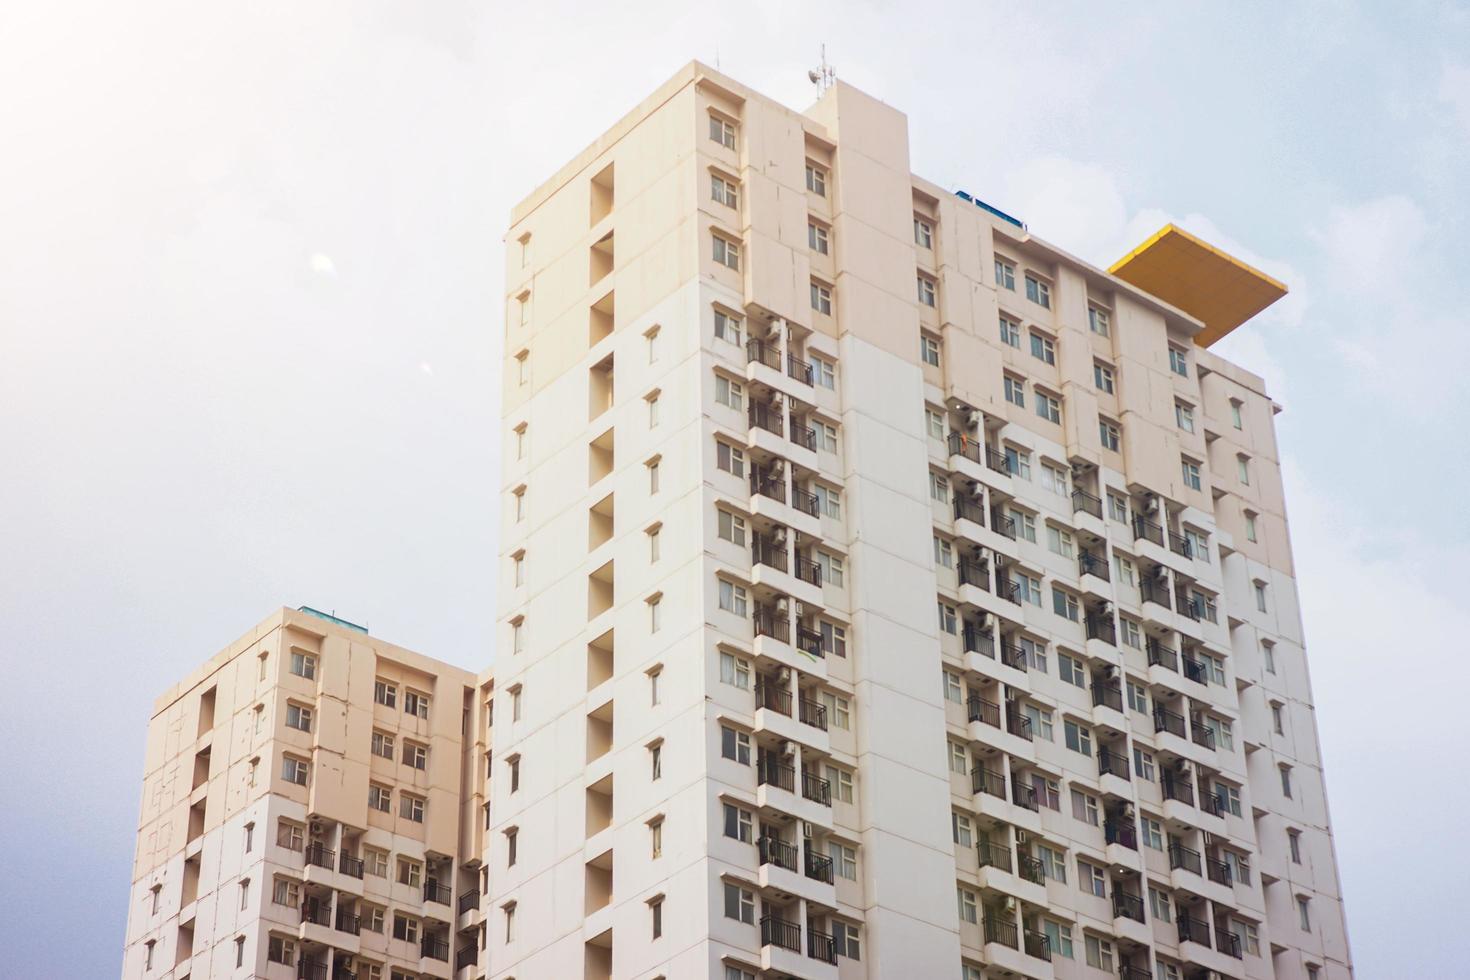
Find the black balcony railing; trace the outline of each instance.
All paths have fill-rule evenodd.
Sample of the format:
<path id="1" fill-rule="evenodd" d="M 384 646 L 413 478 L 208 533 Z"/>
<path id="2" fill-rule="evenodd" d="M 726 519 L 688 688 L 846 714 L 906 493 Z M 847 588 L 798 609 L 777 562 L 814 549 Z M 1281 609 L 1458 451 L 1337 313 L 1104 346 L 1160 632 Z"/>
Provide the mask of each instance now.
<path id="1" fill-rule="evenodd" d="M 1119 980 L 1154 980 L 1154 975 L 1149 969 L 1134 966 L 1127 964 L 1120 965 L 1119 976 Z"/>
<path id="2" fill-rule="evenodd" d="M 787 353 L 787 373 L 789 377 L 808 385 L 813 384 L 814 372 L 813 367 L 810 363 L 795 355 Z"/>
<path id="3" fill-rule="evenodd" d="M 758 839 L 758 847 L 761 865 L 772 864 L 776 866 L 793 872 L 798 869 L 798 848 L 792 844 L 773 837 L 763 836 Z"/>
<path id="4" fill-rule="evenodd" d="M 1009 873 L 1013 870 L 1011 850 L 1008 845 L 1002 845 L 994 843 L 987 839 L 981 838 L 977 845 L 978 863 L 980 867 L 993 867 L 1001 871 Z"/>
<path id="5" fill-rule="evenodd" d="M 818 564 L 798 553 L 795 557 L 794 574 L 800 580 L 818 587 L 822 586 L 822 577 L 821 568 Z"/>
<path id="6" fill-rule="evenodd" d="M 336 863 L 336 853 L 319 842 L 310 842 L 304 850 L 305 863 L 310 866 L 318 866 L 329 870 L 333 869 Z"/>
<path id="7" fill-rule="evenodd" d="M 1207 668 L 1203 661 L 1197 660 L 1186 652 L 1182 657 L 1183 675 L 1188 679 L 1200 684 L 1207 684 L 1208 680 Z"/>
<path id="8" fill-rule="evenodd" d="M 795 769 L 792 765 L 782 762 L 774 752 L 764 751 L 758 756 L 757 765 L 758 784 L 768 785 L 791 792 L 795 792 Z"/>
<path id="9" fill-rule="evenodd" d="M 968 713 L 968 720 L 972 722 L 981 722 L 999 728 L 1001 727 L 1001 714 L 999 706 L 977 695 L 971 695 L 967 701 Z"/>
<path id="10" fill-rule="evenodd" d="M 762 472 L 752 469 L 750 476 L 750 484 L 752 494 L 768 497 L 784 504 L 787 500 L 787 485 L 785 480 L 768 472 Z"/>
<path id="11" fill-rule="evenodd" d="M 831 794 L 830 781 L 820 777 L 812 772 L 804 770 L 802 774 L 802 797 L 825 806 L 831 806 Z"/>
<path id="12" fill-rule="evenodd" d="M 1243 952 L 1239 936 L 1221 927 L 1217 923 L 1216 930 L 1216 948 L 1226 955 L 1238 959 L 1243 959 Z"/>
<path id="13" fill-rule="evenodd" d="M 1024 952 L 1029 956 L 1046 961 L 1051 961 L 1051 953 L 1049 939 L 1045 934 L 1026 929 L 1024 933 Z"/>
<path id="14" fill-rule="evenodd" d="M 801 723 L 817 728 L 823 731 L 828 730 L 828 723 L 826 709 L 824 705 L 809 698 L 803 697 L 798 699 L 798 718 Z"/>
<path id="15" fill-rule="evenodd" d="M 956 520 L 967 520 L 985 527 L 985 509 L 983 504 L 965 495 L 956 492 L 953 499 L 953 515 Z"/>
<path id="16" fill-rule="evenodd" d="M 1021 784 L 1013 781 L 1012 797 L 1015 804 L 1029 810 L 1038 811 L 1039 805 L 1035 789 L 1031 786 Z"/>
<path id="17" fill-rule="evenodd" d="M 808 847 L 804 852 L 804 873 L 806 877 L 823 883 L 832 884 L 834 880 L 833 861 L 828 857 L 821 856 L 815 853 Z"/>
<path id="18" fill-rule="evenodd" d="M 1172 800 L 1194 806 L 1194 793 L 1192 785 L 1187 778 L 1165 773 L 1160 781 L 1162 794 L 1165 800 Z"/>
<path id="19" fill-rule="evenodd" d="M 1130 820 L 1109 818 L 1104 825 L 1106 844 L 1118 844 L 1133 850 L 1138 850 L 1137 832 L 1135 824 Z"/>
<path id="20" fill-rule="evenodd" d="M 1150 666 L 1160 666 L 1173 671 L 1178 672 L 1178 656 L 1175 650 L 1164 646 L 1151 636 L 1146 643 L 1147 656 Z"/>
<path id="21" fill-rule="evenodd" d="M 1204 861 L 1207 876 L 1209 880 L 1228 887 L 1233 884 L 1231 868 L 1225 862 L 1206 857 Z"/>
<path id="22" fill-rule="evenodd" d="M 791 489 L 791 506 L 798 511 L 813 517 L 821 517 L 820 504 L 816 494 L 800 487 L 793 485 Z"/>
<path id="23" fill-rule="evenodd" d="M 478 959 L 478 948 L 474 945 L 470 945 L 459 948 L 456 952 L 454 964 L 456 971 L 477 965 Z"/>
<path id="24" fill-rule="evenodd" d="M 1005 798 L 1005 777 L 1000 773 L 982 766 L 976 766 L 972 771 L 972 789 L 974 793 L 984 793 L 1001 799 Z"/>
<path id="25" fill-rule="evenodd" d="M 1180 912 L 1177 918 L 1179 942 L 1194 942 L 1207 947 L 1211 945 L 1209 928 L 1206 921 L 1195 917 L 1186 912 Z"/>
<path id="26" fill-rule="evenodd" d="M 1216 748 L 1215 732 L 1205 725 L 1202 718 L 1196 715 L 1191 717 L 1191 738 L 1197 744 L 1205 748 L 1212 750 Z"/>
<path id="27" fill-rule="evenodd" d="M 1017 605 L 1021 604 L 1019 593 L 1019 583 L 1011 580 L 1008 573 L 1001 567 L 996 567 L 996 575 L 995 594 L 1000 598 Z"/>
<path id="28" fill-rule="evenodd" d="M 1103 515 L 1102 502 L 1100 498 L 1079 488 L 1072 491 L 1072 499 L 1074 512 L 1084 512 L 1101 519 Z"/>
<path id="29" fill-rule="evenodd" d="M 808 928 L 807 935 L 808 955 L 812 958 L 830 964 L 836 964 L 837 957 L 834 939 L 832 935 Z"/>
<path id="30" fill-rule="evenodd" d="M 339 962 L 333 968 L 331 974 L 331 980 L 358 980 L 358 974 Z"/>
<path id="31" fill-rule="evenodd" d="M 327 980 L 329 973 L 328 963 L 308 961 L 304 956 L 298 962 L 297 974 L 298 980 Z"/>
<path id="32" fill-rule="evenodd" d="M 978 653 L 991 658 L 995 658 L 995 640 L 992 633 L 983 632 L 976 624 L 967 622 L 964 626 L 963 637 L 964 649 L 968 652 Z"/>
<path id="33" fill-rule="evenodd" d="M 1141 923 L 1145 921 L 1143 899 L 1139 896 L 1128 893 L 1116 887 L 1113 893 L 1113 910 L 1115 918 L 1127 918 Z"/>
<path id="34" fill-rule="evenodd" d="M 747 343 L 748 363 L 759 363 L 776 371 L 780 371 L 782 366 L 780 349 L 777 345 L 757 338 L 752 338 Z"/>
<path id="35" fill-rule="evenodd" d="M 360 934 L 360 917 L 345 910 L 339 909 L 336 916 L 336 930 L 354 935 Z"/>
<path id="36" fill-rule="evenodd" d="M 755 533 L 752 537 L 751 545 L 752 559 L 754 564 L 767 566 L 781 572 L 787 572 L 789 568 L 789 557 L 788 550 L 784 542 L 779 543 L 772 537 Z"/>
<path id="37" fill-rule="evenodd" d="M 984 938 L 986 943 L 998 943 L 1014 949 L 1019 948 L 1019 940 L 1016 922 L 1012 919 L 1005 918 L 998 916 L 986 915 L 983 919 Z"/>
<path id="38" fill-rule="evenodd" d="M 810 451 L 816 451 L 817 441 L 815 429 L 793 418 L 791 425 L 790 441 L 797 445 Z"/>
<path id="39" fill-rule="evenodd" d="M 1000 644 L 1000 659 L 1003 664 L 1023 671 L 1027 669 L 1028 658 L 1026 652 L 1018 645 L 1003 637 Z"/>
<path id="40" fill-rule="evenodd" d="M 1139 585 L 1142 602 L 1151 602 L 1161 606 L 1166 609 L 1172 609 L 1168 587 L 1165 583 L 1160 581 L 1151 574 L 1141 578 Z"/>
<path id="41" fill-rule="evenodd" d="M 779 642 L 790 643 L 791 628 L 789 615 L 773 605 L 756 605 L 753 609 L 752 619 L 755 636 L 767 636 Z"/>
<path id="42" fill-rule="evenodd" d="M 1175 841 L 1170 844 L 1168 852 L 1170 869 L 1182 869 L 1198 875 L 1203 875 L 1201 854 Z"/>
<path id="43" fill-rule="evenodd" d="M 1080 574 L 1092 576 L 1110 582 L 1110 572 L 1108 563 L 1105 557 L 1098 555 L 1086 550 L 1080 550 L 1078 556 L 1079 570 Z"/>
<path id="44" fill-rule="evenodd" d="M 798 624 L 796 632 L 796 644 L 797 648 L 816 658 L 824 658 L 826 653 L 823 647 L 822 635 L 819 631 L 803 625 Z M 838 655 L 846 655 L 839 648 Z"/>
<path id="45" fill-rule="evenodd" d="M 1200 807 L 1208 813 L 1214 816 L 1223 817 L 1227 808 L 1224 800 L 1219 796 L 1205 792 L 1201 792 L 1200 801 Z"/>
<path id="46" fill-rule="evenodd" d="M 960 456 L 977 463 L 983 463 L 984 446 L 983 441 L 951 429 L 948 439 L 949 454 L 953 456 Z"/>
<path id="47" fill-rule="evenodd" d="M 451 905 L 451 890 L 448 886 L 430 878 L 424 884 L 424 900 L 447 906 Z"/>
<path id="48" fill-rule="evenodd" d="M 1086 635 L 1089 640 L 1099 640 L 1110 645 L 1117 646 L 1117 633 L 1115 620 L 1111 614 L 1099 613 L 1086 615 L 1085 624 Z"/>
<path id="49" fill-rule="evenodd" d="M 457 904 L 457 910 L 459 914 L 464 914 L 478 907 L 480 902 L 480 892 L 476 889 L 461 894 Z"/>
<path id="50" fill-rule="evenodd" d="M 756 682 L 755 693 L 757 707 L 771 710 L 788 717 L 792 716 L 792 696 L 788 687 L 781 685 L 769 678 L 761 677 Z"/>
<path id="51" fill-rule="evenodd" d="M 1033 733 L 1030 719 L 1012 702 L 1006 708 L 1007 730 L 1012 734 L 1029 741 L 1033 739 Z"/>
<path id="52" fill-rule="evenodd" d="M 1185 720 L 1182 715 L 1161 706 L 1154 706 L 1154 716 L 1155 732 L 1167 732 L 1181 738 L 1187 738 Z"/>
<path id="53" fill-rule="evenodd" d="M 779 436 L 784 435 L 784 414 L 780 408 L 763 403 L 753 402 L 749 405 L 748 412 L 749 425 L 753 428 L 760 428 Z"/>
<path id="54" fill-rule="evenodd" d="M 1025 854 L 1017 854 L 1017 872 L 1022 879 L 1035 884 L 1044 884 L 1045 880 L 1044 866 L 1040 860 Z"/>
<path id="55" fill-rule="evenodd" d="M 1193 550 L 1189 541 L 1186 537 L 1171 531 L 1168 532 L 1168 546 L 1171 551 L 1183 557 L 1193 559 Z"/>
<path id="56" fill-rule="evenodd" d="M 328 927 L 332 925 L 330 904 L 328 901 L 309 898 L 301 902 L 301 921 Z"/>
<path id="57" fill-rule="evenodd" d="M 1015 540 L 1017 535 L 1014 521 L 1009 517 L 1004 515 L 999 507 L 994 507 L 991 512 L 991 528 L 1008 539 Z"/>
<path id="58" fill-rule="evenodd" d="M 991 590 L 989 564 L 980 561 L 961 557 L 958 563 L 958 577 L 961 585 L 968 585 L 988 592 Z"/>
<path id="59" fill-rule="evenodd" d="M 1147 540 L 1161 547 L 1165 546 L 1164 530 L 1160 525 L 1140 515 L 1135 515 L 1133 525 L 1135 540 L 1140 539 Z"/>
<path id="60" fill-rule="evenodd" d="M 798 923 L 771 914 L 765 916 L 760 920 L 761 938 L 762 945 L 772 945 L 799 952 L 801 947 L 801 929 Z"/>
<path id="61" fill-rule="evenodd" d="M 987 446 L 985 452 L 985 463 L 988 468 L 996 472 L 1008 475 L 1013 475 L 1014 471 L 1006 452 Z"/>
<path id="62" fill-rule="evenodd" d="M 1202 617 L 1202 603 L 1195 601 L 1188 593 L 1186 589 L 1180 587 L 1175 590 L 1176 609 L 1180 614 L 1193 621 L 1199 621 Z"/>
<path id="63" fill-rule="evenodd" d="M 1124 780 L 1130 779 L 1130 772 L 1128 760 L 1123 754 L 1109 749 L 1105 747 L 1101 747 L 1098 752 L 1099 775 L 1111 775 Z"/>
<path id="64" fill-rule="evenodd" d="M 1094 682 L 1091 686 L 1093 706 L 1107 707 L 1119 712 L 1123 711 L 1123 697 L 1121 689 L 1113 684 L 1102 682 Z"/>
<path id="65" fill-rule="evenodd" d="M 435 937 L 424 937 L 421 943 L 421 949 L 422 957 L 439 961 L 447 962 L 449 958 L 450 948 L 447 938 Z"/>
<path id="66" fill-rule="evenodd" d="M 364 865 L 363 861 L 343 851 L 339 858 L 338 870 L 342 873 L 360 879 L 364 877 Z"/>

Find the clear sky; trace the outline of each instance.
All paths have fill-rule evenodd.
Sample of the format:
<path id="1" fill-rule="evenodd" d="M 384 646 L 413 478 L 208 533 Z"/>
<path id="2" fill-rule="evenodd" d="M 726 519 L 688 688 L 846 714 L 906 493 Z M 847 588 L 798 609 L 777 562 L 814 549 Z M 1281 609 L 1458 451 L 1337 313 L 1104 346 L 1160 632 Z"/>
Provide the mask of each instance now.
<path id="1" fill-rule="evenodd" d="M 57 2 L 0 9 L 0 653 L 5 671 L 0 972 L 24 977 L 108 977 L 119 971 L 147 715 L 158 692 L 279 605 L 311 604 L 367 624 L 382 637 L 471 668 L 489 661 L 495 580 L 502 229 L 515 202 L 692 57 L 707 61 L 788 105 L 807 105 L 821 41 L 840 77 L 908 112 L 916 171 L 1024 217 L 1033 232 L 1103 265 L 1173 218 L 1288 282 L 1292 296 L 1220 345 L 1223 354 L 1264 375 L 1287 410 L 1278 418 L 1316 699 L 1353 950 L 1361 978 L 1462 975 L 1463 953 L 1452 915 L 1465 907 L 1470 868 L 1462 827 L 1470 802 L 1463 748 L 1470 604 L 1466 601 L 1470 319 L 1464 294 L 1470 253 L 1470 7 L 1453 3 L 790 3 L 335 3 Z"/>

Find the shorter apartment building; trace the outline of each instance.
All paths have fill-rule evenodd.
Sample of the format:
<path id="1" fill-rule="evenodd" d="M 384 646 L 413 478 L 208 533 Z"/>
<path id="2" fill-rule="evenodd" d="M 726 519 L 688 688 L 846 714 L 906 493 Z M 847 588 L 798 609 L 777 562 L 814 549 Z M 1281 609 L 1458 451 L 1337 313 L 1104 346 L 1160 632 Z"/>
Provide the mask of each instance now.
<path id="1" fill-rule="evenodd" d="M 158 699 L 149 726 L 143 791 L 122 976 L 127 980 L 261 977 L 276 980 L 394 980 L 452 977 L 459 967 L 475 967 L 479 956 L 483 791 L 479 761 L 488 751 L 483 717 L 491 680 L 371 637 L 363 628 L 304 607 L 276 611 Z"/>

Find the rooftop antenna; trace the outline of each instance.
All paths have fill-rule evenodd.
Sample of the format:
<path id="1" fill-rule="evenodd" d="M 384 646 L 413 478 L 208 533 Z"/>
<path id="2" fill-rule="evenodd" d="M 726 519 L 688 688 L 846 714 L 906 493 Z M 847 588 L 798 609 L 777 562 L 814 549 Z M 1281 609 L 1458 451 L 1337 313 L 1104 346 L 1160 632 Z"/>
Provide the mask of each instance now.
<path id="1" fill-rule="evenodd" d="M 835 84 L 836 76 L 834 67 L 827 63 L 825 52 L 825 44 L 821 44 L 821 63 L 819 67 L 808 71 L 808 78 L 810 82 L 818 87 L 819 96 L 823 94 Z"/>

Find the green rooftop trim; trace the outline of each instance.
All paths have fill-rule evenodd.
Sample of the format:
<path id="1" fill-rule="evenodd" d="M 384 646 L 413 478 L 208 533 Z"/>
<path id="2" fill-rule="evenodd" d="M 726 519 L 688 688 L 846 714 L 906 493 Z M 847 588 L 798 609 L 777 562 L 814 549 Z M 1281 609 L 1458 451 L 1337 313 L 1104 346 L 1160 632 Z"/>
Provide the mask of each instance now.
<path id="1" fill-rule="evenodd" d="M 340 618 L 333 615 L 305 605 L 298 607 L 299 611 L 364 634 L 368 634 L 368 629 L 364 626 Z"/>

